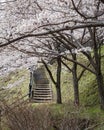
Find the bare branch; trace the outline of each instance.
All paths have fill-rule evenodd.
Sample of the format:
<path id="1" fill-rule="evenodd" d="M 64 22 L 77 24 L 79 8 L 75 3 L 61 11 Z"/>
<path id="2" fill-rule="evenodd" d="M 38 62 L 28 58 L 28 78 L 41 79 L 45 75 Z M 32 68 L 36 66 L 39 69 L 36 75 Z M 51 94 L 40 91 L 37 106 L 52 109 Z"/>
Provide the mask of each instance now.
<path id="1" fill-rule="evenodd" d="M 64 61 L 63 62 L 61 58 L 61 60 L 62 64 L 69 70 L 70 70 L 71 73 L 72 71 L 72 70 Z"/>
<path id="2" fill-rule="evenodd" d="M 74 2 L 74 0 L 71 0 L 74 8 L 75 10 L 79 15 L 85 19 L 87 19 L 87 18 L 84 14 L 79 11 Z"/>
<path id="3" fill-rule="evenodd" d="M 63 58 L 71 62 L 73 62 L 84 68 L 94 74 L 95 74 L 97 73 L 84 65 L 80 63 L 79 62 L 69 58 L 62 55 Z"/>
<path id="4" fill-rule="evenodd" d="M 49 68 L 48 67 L 48 66 L 44 60 L 42 58 L 42 63 L 43 63 L 45 67 L 48 72 L 51 79 L 54 84 L 55 85 L 56 85 L 56 81 L 55 81 Z"/>

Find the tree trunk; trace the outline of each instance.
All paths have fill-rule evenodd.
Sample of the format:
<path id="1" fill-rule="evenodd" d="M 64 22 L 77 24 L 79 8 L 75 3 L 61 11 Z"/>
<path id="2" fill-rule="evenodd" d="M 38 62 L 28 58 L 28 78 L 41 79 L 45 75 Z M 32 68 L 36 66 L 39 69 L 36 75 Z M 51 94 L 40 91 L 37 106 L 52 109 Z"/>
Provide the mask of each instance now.
<path id="1" fill-rule="evenodd" d="M 48 67 L 44 60 L 42 60 L 43 64 L 44 64 L 47 71 L 50 77 L 56 88 L 56 92 L 57 100 L 56 102 L 59 104 L 63 103 L 62 102 L 61 95 L 61 58 L 60 55 L 57 59 L 57 69 L 56 78 L 57 78 L 55 82 L 53 75 L 52 77 L 52 73 Z"/>
<path id="2" fill-rule="evenodd" d="M 101 47 L 100 49 L 101 45 L 99 48 L 98 45 L 96 38 L 97 38 L 96 33 L 96 29 L 94 26 L 93 31 L 91 31 L 92 34 L 91 35 L 94 47 L 94 54 L 95 62 L 95 66 L 92 66 L 95 68 L 96 74 L 95 73 L 98 86 L 98 89 L 100 101 L 100 105 L 101 109 L 103 109 L 104 111 L 104 84 L 103 77 L 101 69 L 101 50 L 100 52 Z"/>
<path id="3" fill-rule="evenodd" d="M 96 69 L 96 75 L 95 73 L 97 82 L 99 95 L 100 101 L 100 105 L 101 109 L 103 109 L 104 111 L 104 84 L 103 77 L 101 69 L 101 57 L 99 53 L 98 54 L 98 50 L 96 46 L 94 49 L 94 53 L 96 66 L 95 71 Z"/>
<path id="4" fill-rule="evenodd" d="M 104 86 L 103 75 L 100 73 L 96 75 L 97 82 L 98 86 L 98 90 L 100 99 L 100 105 L 101 109 L 103 109 L 104 111 Z"/>
<path id="5" fill-rule="evenodd" d="M 95 73 L 97 82 L 99 95 L 100 101 L 100 105 L 101 109 L 103 109 L 104 111 L 104 84 L 103 77 L 101 69 L 101 61 L 99 56 L 98 58 L 98 54 L 95 55 L 96 67 L 96 75 Z"/>
<path id="6" fill-rule="evenodd" d="M 73 77 L 73 81 L 74 95 L 74 104 L 78 106 L 79 104 L 79 91 L 78 84 L 77 71 L 77 64 L 75 63 L 73 63 L 73 68 L 72 73 Z M 76 60 L 76 54 L 73 54 L 73 59 Z"/>
<path id="7" fill-rule="evenodd" d="M 76 72 L 73 72 L 73 81 L 74 93 L 74 104 L 78 106 L 79 104 L 79 94 L 78 81 L 76 76 Z"/>
<path id="8" fill-rule="evenodd" d="M 61 93 L 61 89 L 58 87 L 56 87 L 57 95 L 57 102 L 58 104 L 62 104 Z"/>
<path id="9" fill-rule="evenodd" d="M 57 65 L 58 63 L 57 70 L 57 81 L 56 85 L 57 99 L 57 103 L 60 104 L 62 103 L 61 92 L 61 58 L 60 55 L 57 59 Z"/>

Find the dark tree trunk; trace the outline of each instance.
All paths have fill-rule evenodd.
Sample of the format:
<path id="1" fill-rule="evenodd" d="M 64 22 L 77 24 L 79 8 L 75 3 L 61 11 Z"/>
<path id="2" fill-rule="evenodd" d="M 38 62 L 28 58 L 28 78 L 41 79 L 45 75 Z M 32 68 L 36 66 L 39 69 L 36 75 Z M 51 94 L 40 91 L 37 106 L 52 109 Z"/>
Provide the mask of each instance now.
<path id="1" fill-rule="evenodd" d="M 57 95 L 57 102 L 58 104 L 62 104 L 61 93 L 61 89 L 58 87 L 56 87 Z"/>
<path id="2" fill-rule="evenodd" d="M 57 65 L 58 63 L 57 68 L 57 81 L 56 85 L 57 99 L 57 103 L 60 104 L 62 103 L 61 92 L 61 58 L 60 55 L 57 59 Z"/>
<path id="3" fill-rule="evenodd" d="M 95 66 L 96 75 L 95 73 L 98 87 L 99 96 L 100 100 L 100 105 L 101 109 L 103 109 L 104 111 L 104 84 L 103 77 L 101 69 L 101 56 L 99 52 L 99 50 L 95 45 L 94 52 L 95 59 L 96 67 Z"/>
<path id="4" fill-rule="evenodd" d="M 95 73 L 98 86 L 98 89 L 100 101 L 100 105 L 101 109 L 103 109 L 104 111 L 104 84 L 103 77 L 101 69 L 101 49 L 100 51 L 101 47 L 100 49 L 101 46 L 98 46 L 98 43 L 96 39 L 97 38 L 96 35 L 96 29 L 94 26 L 93 30 L 90 29 L 91 36 L 94 47 L 94 54 L 95 62 L 94 60 L 95 65 L 93 67 L 95 68 L 95 72 L 97 73 Z"/>
<path id="5" fill-rule="evenodd" d="M 104 111 L 104 86 L 103 75 L 100 73 L 96 75 L 97 82 L 98 86 L 99 95 L 100 99 L 100 105 L 101 109 L 103 109 Z"/>
<path id="6" fill-rule="evenodd" d="M 78 106 L 79 104 L 79 91 L 78 84 L 77 71 L 77 64 L 75 63 L 73 63 L 72 76 L 73 74 L 73 80 L 74 94 L 74 104 Z M 73 54 L 73 60 L 76 60 L 76 54 Z"/>
<path id="7" fill-rule="evenodd" d="M 59 104 L 63 103 L 62 102 L 61 95 L 61 58 L 60 55 L 57 59 L 57 69 L 56 78 L 57 78 L 55 82 L 53 75 L 52 77 L 52 73 L 45 62 L 45 61 L 42 60 L 43 64 L 44 64 L 47 71 L 50 77 L 56 88 L 56 92 L 57 100 L 56 102 Z"/>

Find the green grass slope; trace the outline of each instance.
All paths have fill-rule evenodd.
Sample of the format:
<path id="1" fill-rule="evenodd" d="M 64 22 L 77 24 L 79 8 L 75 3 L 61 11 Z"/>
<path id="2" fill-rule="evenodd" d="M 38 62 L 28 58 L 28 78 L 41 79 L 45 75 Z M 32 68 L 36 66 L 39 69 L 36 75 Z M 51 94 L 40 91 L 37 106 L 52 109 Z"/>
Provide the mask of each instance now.
<path id="1" fill-rule="evenodd" d="M 91 73 L 87 71 L 86 71 L 83 76 L 80 82 L 79 87 L 81 95 L 80 93 L 81 96 L 80 97 L 81 102 L 86 106 L 92 106 L 99 105 L 99 100 L 97 84 L 96 80 L 95 75 L 94 75 Z M 103 76 L 104 76 L 104 48 L 103 46 L 101 51 L 103 52 L 101 52 L 102 54 L 101 64 Z"/>
<path id="2" fill-rule="evenodd" d="M 12 102 L 18 97 L 20 97 L 27 94 L 28 92 L 29 76 L 29 71 L 25 69 L 21 69 L 20 71 L 19 69 L 15 71 L 10 73 L 11 74 L 7 74 L 7 75 L 0 78 L 0 100 L 4 100 L 7 101 Z"/>

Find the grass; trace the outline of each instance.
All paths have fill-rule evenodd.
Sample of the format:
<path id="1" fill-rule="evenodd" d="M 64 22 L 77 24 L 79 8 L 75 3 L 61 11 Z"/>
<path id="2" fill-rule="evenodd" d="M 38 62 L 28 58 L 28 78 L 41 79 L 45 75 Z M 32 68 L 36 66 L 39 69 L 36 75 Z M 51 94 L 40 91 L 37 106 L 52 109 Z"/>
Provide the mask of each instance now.
<path id="1" fill-rule="evenodd" d="M 28 93 L 29 76 L 29 72 L 25 69 L 21 69 L 23 70 L 17 70 L 14 72 L 12 72 L 4 77 L 1 77 L 0 80 L 0 90 L 1 88 L 0 94 L 0 98 L 1 100 L 5 100 L 11 102 L 19 95 L 24 95 Z M 9 86 L 10 88 L 7 87 Z"/>

